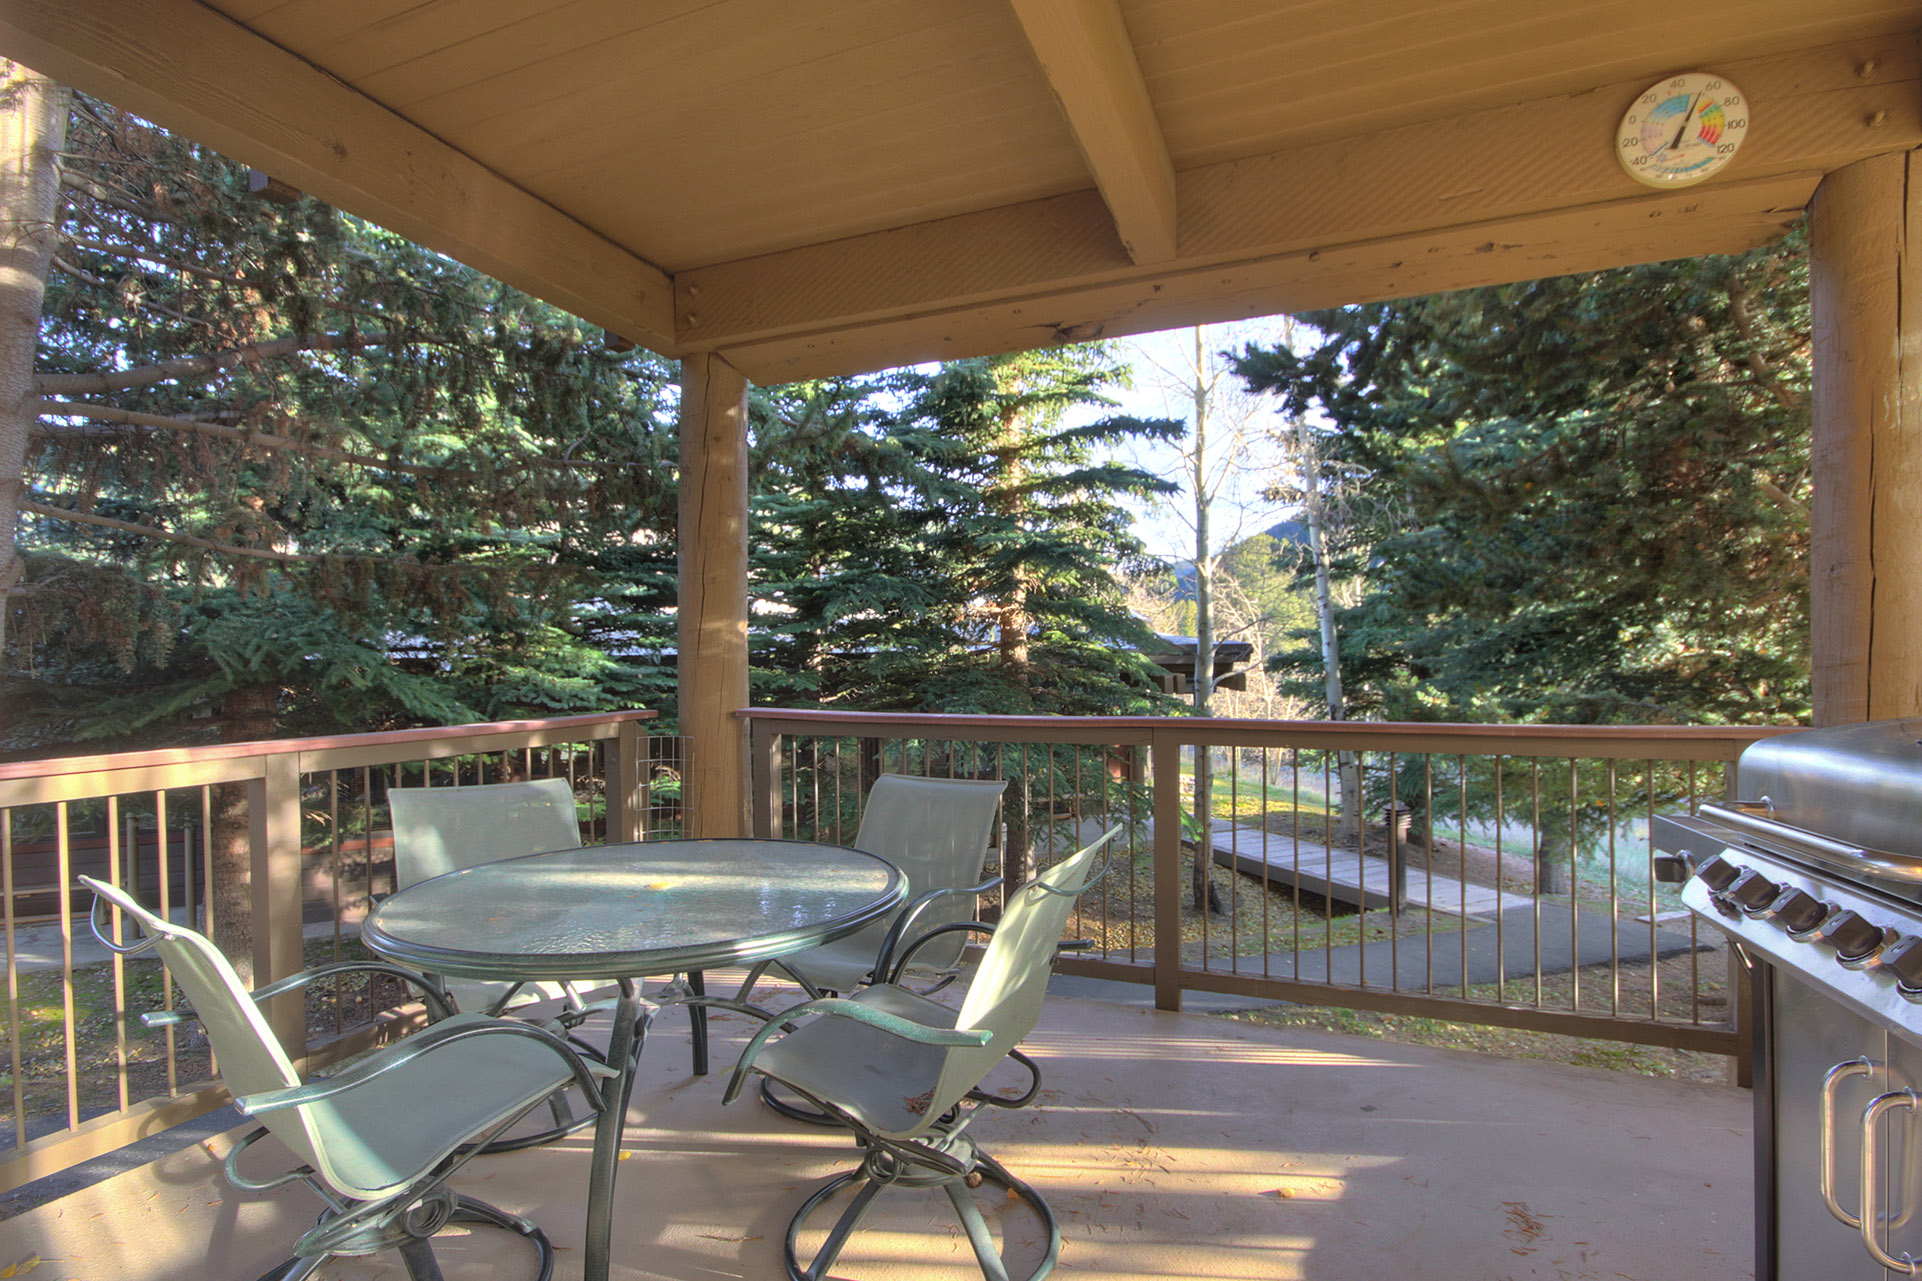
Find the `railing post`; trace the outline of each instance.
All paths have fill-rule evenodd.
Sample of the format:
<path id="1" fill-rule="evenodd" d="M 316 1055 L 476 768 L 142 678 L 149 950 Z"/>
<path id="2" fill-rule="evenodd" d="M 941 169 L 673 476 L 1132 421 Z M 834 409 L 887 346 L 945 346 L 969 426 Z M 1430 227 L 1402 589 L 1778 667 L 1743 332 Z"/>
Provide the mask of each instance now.
<path id="1" fill-rule="evenodd" d="M 756 721 L 749 724 L 751 787 L 751 829 L 754 836 L 762 838 L 780 835 L 781 799 L 782 781 L 779 766 L 782 735 Z"/>
<path id="2" fill-rule="evenodd" d="M 639 798 L 646 744 L 641 722 L 627 721 L 618 725 L 616 736 L 606 742 L 605 781 L 607 804 L 607 838 L 611 844 L 642 840 L 644 833 L 645 812 Z"/>
<path id="3" fill-rule="evenodd" d="M 264 756 L 262 776 L 248 782 L 253 920 L 254 987 L 297 973 L 304 965 L 303 912 L 299 756 L 291 752 Z M 299 1059 L 306 1054 L 306 1026 L 303 995 L 295 991 L 270 1001 L 264 1013 L 290 1058 Z"/>
<path id="4" fill-rule="evenodd" d="M 1174 734 L 1154 730 L 1151 739 L 1151 760 L 1154 806 L 1153 847 L 1155 1004 L 1158 1009 L 1180 1011 L 1182 1000 L 1181 839 L 1183 806 L 1180 785 L 1180 742 Z"/>

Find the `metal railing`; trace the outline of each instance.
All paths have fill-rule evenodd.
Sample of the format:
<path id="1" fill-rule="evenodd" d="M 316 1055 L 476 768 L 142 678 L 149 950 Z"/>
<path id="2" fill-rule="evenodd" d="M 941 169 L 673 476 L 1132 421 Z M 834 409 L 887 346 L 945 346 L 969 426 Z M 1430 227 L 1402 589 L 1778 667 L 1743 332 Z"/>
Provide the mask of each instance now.
<path id="1" fill-rule="evenodd" d="M 573 783 L 584 839 L 614 841 L 680 834 L 684 826 L 680 785 L 689 760 L 685 740 L 646 733 L 652 712 L 636 712 L 28 762 L 0 766 L 0 927 L 6 949 L 7 1088 L 0 1098 L 0 1192 L 222 1106 L 226 1099 L 203 1039 L 191 1031 L 148 1032 L 138 1025 L 139 1013 L 173 1006 L 172 982 L 156 959 L 111 957 L 94 945 L 85 919 L 91 902 L 75 878 L 88 873 L 128 887 L 147 903 L 232 945 L 237 935 L 251 940 L 242 956 L 257 986 L 317 963 L 358 955 L 358 924 L 376 897 L 392 888 L 392 845 L 384 795 L 389 785 L 456 786 L 523 778 L 565 777 Z M 408 1026 L 412 1016 L 393 1012 L 407 998 L 397 985 L 376 989 L 347 980 L 272 1002 L 267 1015 L 291 1056 L 311 1067 L 342 1057 Z"/>
<path id="2" fill-rule="evenodd" d="M 1740 749 L 1778 728 L 1427 725 L 1174 719 L 1021 718 L 759 711 L 750 711 L 755 833 L 850 840 L 865 790 L 882 771 L 1008 779 L 999 846 L 989 860 L 1011 885 L 1070 852 L 1087 836 L 1119 820 L 1127 843 L 1073 928 L 1096 948 L 1062 962 L 1061 971 L 1151 985 L 1161 1008 L 1177 1009 L 1189 990 L 1529 1029 L 1731 1055 L 1745 1078 L 1748 1050 L 1740 1019 L 1747 987 L 1718 934 L 1698 927 L 1670 886 L 1656 884 L 1647 837 L 1648 819 L 1729 794 Z M 1198 765 L 1213 804 L 1195 805 Z"/>

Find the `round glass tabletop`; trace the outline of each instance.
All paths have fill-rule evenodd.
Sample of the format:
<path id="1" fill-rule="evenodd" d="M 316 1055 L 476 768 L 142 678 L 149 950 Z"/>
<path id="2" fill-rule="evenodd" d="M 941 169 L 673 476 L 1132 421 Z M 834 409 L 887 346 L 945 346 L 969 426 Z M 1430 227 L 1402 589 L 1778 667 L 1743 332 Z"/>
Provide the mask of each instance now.
<path id="1" fill-rule="evenodd" d="M 470 978 L 575 979 L 647 976 L 744 964 L 805 949 L 853 932 L 890 911 L 907 893 L 903 874 L 883 858 L 846 847 L 787 840 L 713 839 L 606 845 L 529 855 L 476 866 L 417 883 L 383 901 L 362 926 L 362 940 L 381 956 L 445 976 Z"/>

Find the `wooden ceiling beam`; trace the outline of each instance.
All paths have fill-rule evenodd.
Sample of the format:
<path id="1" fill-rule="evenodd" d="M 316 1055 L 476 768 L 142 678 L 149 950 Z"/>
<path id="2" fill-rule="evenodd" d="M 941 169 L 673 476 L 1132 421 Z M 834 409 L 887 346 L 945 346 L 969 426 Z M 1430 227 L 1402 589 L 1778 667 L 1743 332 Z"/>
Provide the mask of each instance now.
<path id="1" fill-rule="evenodd" d="M 194 0 L 8 0 L 0 9 L 0 54 L 174 130 L 293 186 L 494 276 L 624 338 L 665 354 L 675 354 L 672 282 L 663 272 L 346 85 Z"/>
<path id="2" fill-rule="evenodd" d="M 1099 282 L 811 334 L 747 343 L 728 349 L 727 360 L 758 384 L 770 385 L 908 364 L 1038 347 L 1605 269 L 1638 262 L 1743 251 L 1775 240 L 1798 221 L 1822 174 L 1808 172 L 1669 193 L 1652 192 L 1607 206 L 1555 211 L 1491 223 L 1316 248 L 1229 265 L 1187 268 L 1140 280 Z"/>
<path id="3" fill-rule="evenodd" d="M 1009 0 L 1074 135 L 1132 261 L 1139 266 L 1165 262 L 1176 258 L 1176 187 L 1174 171 L 1125 23 L 1115 0 Z"/>
<path id="4" fill-rule="evenodd" d="M 1145 269 L 1129 261 L 1106 232 L 1106 212 L 1092 192 L 1059 197 L 683 272 L 676 278 L 683 344 L 722 351 L 759 382 L 782 370 L 837 372 L 928 358 L 934 348 L 958 356 L 1152 328 L 1146 315 L 1167 316 L 1166 297 L 1187 294 L 1198 280 L 1248 281 L 1270 263 L 1288 279 L 1322 256 L 1388 243 L 1394 262 L 1424 254 L 1423 243 L 1473 237 L 1497 247 L 1537 215 L 1571 211 L 1559 256 L 1582 261 L 1579 227 L 1606 246 L 1637 218 L 1661 218 L 1697 205 L 1733 214 L 1724 191 L 1767 192 L 1751 211 L 1774 217 L 1778 178 L 1806 179 L 1874 154 L 1922 146 L 1922 62 L 1913 36 L 1904 34 L 1715 66 L 1744 90 L 1756 119 L 1741 154 L 1724 175 L 1700 187 L 1657 195 L 1622 173 L 1611 146 L 1621 114 L 1647 86 L 1646 78 L 1181 173 L 1181 259 Z M 1441 272 L 1445 289 L 1517 278 L 1491 266 L 1487 273 Z M 1395 296 L 1357 278 L 1354 298 Z M 1658 239 L 1646 252 L 1660 258 L 1699 251 L 1680 245 L 1665 255 Z M 902 335 L 898 354 L 885 350 L 890 325 Z M 1273 292 L 1274 300 L 1304 295 L 1292 287 Z M 957 334 L 952 343 L 932 339 L 946 328 Z M 999 316 L 1006 332 L 982 324 Z"/>

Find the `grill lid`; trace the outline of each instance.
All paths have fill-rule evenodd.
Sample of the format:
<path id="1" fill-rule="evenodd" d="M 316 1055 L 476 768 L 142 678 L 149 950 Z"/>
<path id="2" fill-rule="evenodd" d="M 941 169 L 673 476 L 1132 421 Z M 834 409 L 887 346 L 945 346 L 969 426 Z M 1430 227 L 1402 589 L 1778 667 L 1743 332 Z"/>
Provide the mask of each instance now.
<path id="1" fill-rule="evenodd" d="M 1759 740 L 1741 752 L 1738 763 L 1738 792 L 1741 800 L 1772 820 L 1863 850 L 1922 860 L 1922 716 L 1816 729 Z"/>

